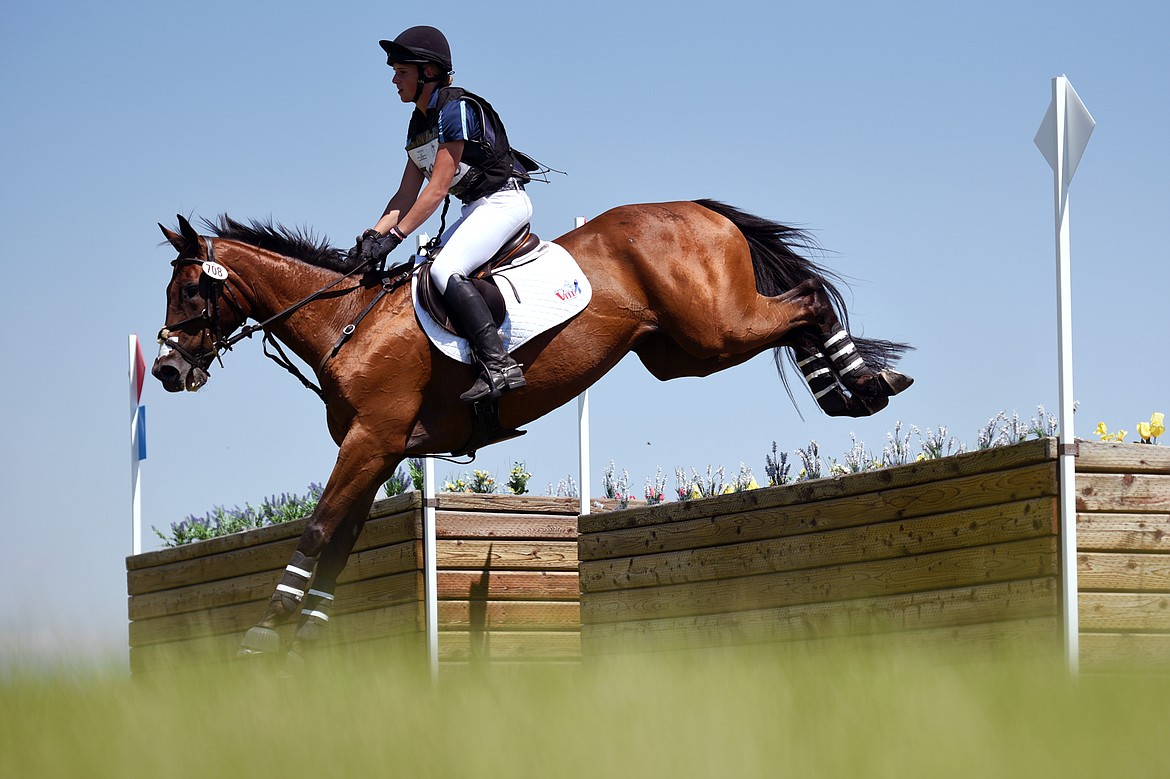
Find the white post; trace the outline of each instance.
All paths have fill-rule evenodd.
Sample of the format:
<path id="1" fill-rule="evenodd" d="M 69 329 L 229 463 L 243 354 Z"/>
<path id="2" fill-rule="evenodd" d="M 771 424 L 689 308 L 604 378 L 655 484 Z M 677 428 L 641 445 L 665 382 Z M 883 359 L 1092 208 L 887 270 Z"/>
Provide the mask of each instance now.
<path id="1" fill-rule="evenodd" d="M 1059 461 L 1061 533 L 1062 604 L 1065 654 L 1068 667 L 1075 676 L 1079 670 L 1079 622 L 1076 527 L 1074 405 L 1072 359 L 1072 315 L 1069 210 L 1069 186 L 1095 123 L 1066 77 L 1061 75 L 1052 80 L 1052 101 L 1034 141 L 1054 171 L 1054 197 L 1057 276 L 1059 397 L 1060 410 Z"/>
<path id="2" fill-rule="evenodd" d="M 144 435 L 144 431 L 139 430 L 140 411 L 139 407 L 144 366 L 137 335 L 132 333 L 128 338 L 129 356 L 130 442 L 131 478 L 132 549 L 133 556 L 141 553 L 141 493 L 140 470 L 140 435 Z"/>
<path id="3" fill-rule="evenodd" d="M 433 457 L 423 457 L 423 534 L 424 556 L 424 605 L 427 652 L 432 679 L 437 680 L 439 667 L 438 652 L 437 535 L 437 507 Z M 424 247 L 429 240 L 429 235 L 420 232 L 416 238 L 416 254 L 422 256 Z"/>
<path id="4" fill-rule="evenodd" d="M 424 585 L 427 652 L 432 679 L 437 679 L 438 673 L 437 556 L 437 526 L 434 472 L 434 459 L 426 456 L 423 460 L 424 467 L 423 523 L 424 527 Z"/>
<path id="5" fill-rule="evenodd" d="M 578 397 L 578 418 L 580 501 L 579 514 L 586 515 L 590 513 L 590 495 L 589 491 L 590 477 L 589 459 L 590 455 L 589 436 L 589 395 L 587 387 Z M 585 217 L 575 217 L 574 229 L 582 227 L 586 221 Z"/>

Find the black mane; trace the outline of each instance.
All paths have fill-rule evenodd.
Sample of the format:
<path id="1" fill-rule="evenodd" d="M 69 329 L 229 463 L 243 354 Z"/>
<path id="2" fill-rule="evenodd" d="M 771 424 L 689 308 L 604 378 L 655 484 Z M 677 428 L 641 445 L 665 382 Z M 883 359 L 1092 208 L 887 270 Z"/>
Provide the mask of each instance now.
<path id="1" fill-rule="evenodd" d="M 223 214 L 214 221 L 203 219 L 204 225 L 219 237 L 238 241 L 316 266 L 343 273 L 350 270 L 350 263 L 345 251 L 330 246 L 325 235 L 319 238 L 308 228 L 289 229 L 270 220 L 252 220 L 246 225 Z"/>

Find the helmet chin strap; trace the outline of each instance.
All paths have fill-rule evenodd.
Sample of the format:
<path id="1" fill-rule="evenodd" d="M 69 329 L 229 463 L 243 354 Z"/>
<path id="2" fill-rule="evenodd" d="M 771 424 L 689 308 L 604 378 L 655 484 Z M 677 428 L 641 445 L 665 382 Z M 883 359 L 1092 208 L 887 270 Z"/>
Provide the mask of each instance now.
<path id="1" fill-rule="evenodd" d="M 425 64 L 418 64 L 418 70 L 419 76 L 416 85 L 416 92 L 411 102 L 416 102 L 420 99 L 427 83 L 437 83 L 441 81 L 442 76 L 425 76 Z"/>

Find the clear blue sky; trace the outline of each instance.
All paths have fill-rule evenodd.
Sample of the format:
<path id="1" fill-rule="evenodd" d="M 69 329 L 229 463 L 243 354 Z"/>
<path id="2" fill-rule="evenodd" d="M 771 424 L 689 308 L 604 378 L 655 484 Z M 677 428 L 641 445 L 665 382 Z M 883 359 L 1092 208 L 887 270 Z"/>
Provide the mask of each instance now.
<path id="1" fill-rule="evenodd" d="M 828 251 L 827 264 L 851 280 L 850 310 L 858 331 L 918 346 L 903 364 L 918 383 L 876 418 L 828 420 L 798 391 L 803 420 L 784 394 L 768 355 L 710 379 L 657 383 L 634 359 L 623 362 L 591 392 L 594 493 L 611 458 L 639 489 L 656 472 L 724 465 L 731 476 L 744 462 L 760 479 L 773 441 L 789 453 L 815 439 L 827 455 L 841 456 L 852 432 L 878 453 L 897 422 L 949 430 L 966 443 L 999 410 L 1031 417 L 1040 402 L 1057 411 L 1052 173 L 1032 141 L 1049 101 L 1052 77 L 1066 73 L 1098 122 L 1072 190 L 1077 434 L 1089 435 L 1098 421 L 1132 430 L 1153 411 L 1170 411 L 1165 291 L 1168 152 L 1170 6 L 1162 2 L 806 3 L 453 3 L 433 5 L 275 2 L 131 3 L 8 3 L 0 18 L 0 229 L 5 283 L 0 293 L 3 525 L 10 595 L 0 600 L 0 651 L 45 647 L 119 652 L 125 641 L 124 557 L 130 547 L 126 336 L 138 332 L 148 343 L 161 324 L 172 249 L 159 247 L 158 222 L 172 224 L 175 215 L 259 217 L 312 228 L 342 246 L 378 216 L 401 171 L 407 109 L 396 100 L 377 40 L 416 24 L 438 25 L 452 41 L 458 83 L 488 96 L 503 115 L 515 144 L 570 175 L 533 189 L 535 231 L 553 238 L 584 217 L 623 203 L 708 197 L 812 230 Z M 168 395 L 152 380 L 146 387 L 150 457 L 143 465 L 145 548 L 157 545 L 150 531 L 217 504 L 243 504 L 327 478 L 335 454 L 319 401 L 246 342 L 199 394 Z M 539 422 L 519 441 L 483 451 L 475 465 L 504 477 L 513 460 L 527 461 L 536 494 L 577 470 L 574 405 Z M 469 470 L 440 464 L 441 479 Z"/>

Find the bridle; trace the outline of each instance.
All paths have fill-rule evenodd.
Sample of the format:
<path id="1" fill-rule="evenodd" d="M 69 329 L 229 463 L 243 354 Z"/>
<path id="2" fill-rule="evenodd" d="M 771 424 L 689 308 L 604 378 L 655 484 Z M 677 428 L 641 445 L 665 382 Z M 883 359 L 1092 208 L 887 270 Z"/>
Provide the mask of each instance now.
<path id="1" fill-rule="evenodd" d="M 322 297 L 337 285 L 374 265 L 374 260 L 366 260 L 328 284 L 256 325 L 244 324 L 236 334 L 224 334 L 220 312 L 221 302 L 225 299 L 244 323 L 248 316 L 229 281 L 232 273 L 215 259 L 214 240 L 205 235 L 207 259 L 178 258 L 171 263 L 174 267 L 197 264 L 202 266 L 201 285 L 207 283 L 206 304 L 200 313 L 179 322 L 164 325 L 156 336 L 160 347 L 176 352 L 192 367 L 205 372 L 216 359 L 223 365 L 221 354 L 258 331 L 264 331 L 264 354 L 298 378 L 304 386 L 312 390 L 324 401 L 323 391 L 306 378 L 287 356 L 268 328 L 274 323 L 289 316 L 306 305 Z M 318 372 L 352 335 L 360 322 L 384 296 L 406 283 L 417 270 L 413 256 L 405 262 L 385 270 L 381 283 L 381 291 L 353 322 L 346 326 L 332 348 L 325 355 L 318 367 Z M 193 324 L 200 324 L 200 344 L 210 342 L 210 348 L 194 354 L 179 344 L 171 334 Z M 342 295 L 364 288 L 361 283 L 340 291 Z M 275 354 L 267 350 L 268 344 L 272 344 Z"/>
<path id="2" fill-rule="evenodd" d="M 232 348 L 244 335 L 224 337 L 220 313 L 220 300 L 226 300 L 243 321 L 247 315 L 228 281 L 229 274 L 226 269 L 215 260 L 213 239 L 205 238 L 207 249 L 207 259 L 189 258 L 179 258 L 171 262 L 173 267 L 198 264 L 202 266 L 203 272 L 200 278 L 201 287 L 206 285 L 205 306 L 200 313 L 179 322 L 166 324 L 158 333 L 157 340 L 160 346 L 177 353 L 192 366 L 205 371 L 215 359 L 219 359 L 222 367 L 221 352 Z M 199 343 L 211 343 L 210 348 L 194 354 L 179 344 L 172 334 L 196 323 L 201 324 Z"/>

